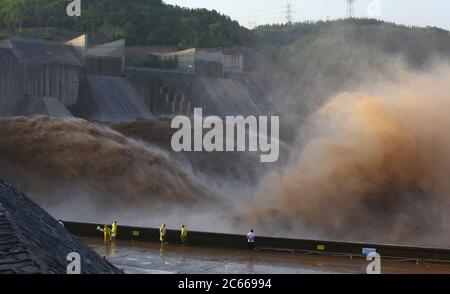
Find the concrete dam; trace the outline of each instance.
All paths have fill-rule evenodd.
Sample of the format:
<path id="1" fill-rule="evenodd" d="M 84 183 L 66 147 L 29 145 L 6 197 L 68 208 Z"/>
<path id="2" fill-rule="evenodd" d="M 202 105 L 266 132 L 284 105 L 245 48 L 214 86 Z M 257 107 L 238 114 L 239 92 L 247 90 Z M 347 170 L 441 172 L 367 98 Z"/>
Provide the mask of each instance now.
<path id="1" fill-rule="evenodd" d="M 243 115 L 250 114 L 257 115 L 266 111 L 269 78 L 259 78 L 244 74 L 234 74 L 228 77 L 213 77 L 177 70 L 167 70 L 125 66 L 124 42 L 113 42 L 86 49 L 86 44 L 79 46 L 25 39 L 11 38 L 0 43 L 0 115 L 7 116 L 40 114 L 44 115 L 67 116 L 71 115 L 89 120 L 118 123 L 150 118 L 161 115 L 168 116 L 179 114 L 191 114 L 194 107 L 203 107 L 206 114 L 223 116 L 237 114 Z"/>
<path id="2" fill-rule="evenodd" d="M 267 106 L 268 102 L 267 98 L 270 88 L 268 78 L 264 77 L 253 77 L 245 75 L 235 75 L 228 78 L 216 78 L 201 76 L 191 73 L 138 68 L 131 68 L 127 70 L 127 76 L 131 83 L 144 100 L 146 104 L 152 111 L 156 115 L 189 114 L 196 107 L 202 107 L 205 114 L 222 116 L 231 115 L 257 115 L 262 114 L 267 111 Z"/>

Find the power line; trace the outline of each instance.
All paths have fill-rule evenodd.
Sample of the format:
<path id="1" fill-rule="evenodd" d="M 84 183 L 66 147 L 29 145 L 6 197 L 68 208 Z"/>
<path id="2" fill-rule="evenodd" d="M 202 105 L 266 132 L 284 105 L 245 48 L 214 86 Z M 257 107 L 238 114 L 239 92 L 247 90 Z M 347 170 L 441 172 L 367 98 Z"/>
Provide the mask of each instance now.
<path id="1" fill-rule="evenodd" d="M 282 15 L 285 20 L 286 18 L 286 7 L 275 9 L 269 9 L 260 7 L 262 8 L 256 9 L 242 9 L 239 11 L 231 13 L 234 16 L 255 16 Z M 291 5 L 293 19 L 295 20 L 295 15 L 300 11 L 307 11 L 316 10 L 320 7 L 327 6 L 327 7 L 335 4 L 341 4 L 346 2 L 346 0 L 315 0 L 318 2 L 312 3 L 308 3 L 308 5 L 302 5 L 298 10 L 299 6 L 295 5 Z"/>
<path id="2" fill-rule="evenodd" d="M 287 24 L 292 24 L 293 22 L 293 9 L 292 4 L 288 0 L 286 7 L 286 20 Z"/>
<path id="3" fill-rule="evenodd" d="M 251 10 L 247 8 L 251 0 L 249 2 L 245 2 L 240 10 L 231 12 L 221 7 L 222 8 L 221 12 L 229 15 L 235 18 L 239 21 L 245 17 L 244 21 L 248 24 L 249 28 L 253 27 L 255 24 L 259 25 L 268 23 L 268 20 L 262 20 L 268 16 L 276 19 L 271 21 L 274 23 L 285 23 L 286 19 L 287 5 L 278 6 L 277 8 L 273 7 L 269 7 L 263 4 L 268 4 L 268 2 L 261 1 L 263 5 L 252 6 Z M 303 12 L 316 11 L 322 7 L 326 9 L 331 6 L 345 4 L 347 0 L 287 0 L 291 3 L 292 15 L 292 22 L 297 21 L 297 16 L 300 10 L 304 16 L 307 16 Z M 271 0 L 270 4 L 275 0 Z M 231 6 L 223 6 L 226 7 L 233 7 Z"/>
<path id="4" fill-rule="evenodd" d="M 346 14 L 346 18 L 353 18 L 355 17 L 355 13 L 354 4 L 356 0 L 347 0 Z"/>

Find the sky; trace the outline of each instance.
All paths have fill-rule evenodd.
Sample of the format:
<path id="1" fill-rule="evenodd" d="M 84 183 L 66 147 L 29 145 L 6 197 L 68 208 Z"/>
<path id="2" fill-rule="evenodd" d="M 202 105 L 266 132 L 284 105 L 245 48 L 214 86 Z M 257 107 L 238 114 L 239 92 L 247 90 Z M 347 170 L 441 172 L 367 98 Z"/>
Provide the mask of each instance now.
<path id="1" fill-rule="evenodd" d="M 214 9 L 235 19 L 243 26 L 251 28 L 257 25 L 272 23 L 282 23 L 286 22 L 287 3 L 290 3 L 292 8 L 292 17 L 294 21 L 324 20 L 342 18 L 346 15 L 347 0 L 163 0 L 165 3 L 175 5 L 192 8 L 201 8 Z M 356 17 L 371 17 L 401 24 L 420 26 L 434 26 L 450 30 L 450 0 L 355 0 L 355 13 Z"/>

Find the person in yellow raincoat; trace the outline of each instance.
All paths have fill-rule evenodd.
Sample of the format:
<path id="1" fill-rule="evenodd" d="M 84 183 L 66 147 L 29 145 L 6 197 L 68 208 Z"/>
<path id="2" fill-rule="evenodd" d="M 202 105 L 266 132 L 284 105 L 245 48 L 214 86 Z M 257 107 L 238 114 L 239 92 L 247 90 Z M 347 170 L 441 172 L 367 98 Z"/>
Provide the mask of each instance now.
<path id="1" fill-rule="evenodd" d="M 112 223 L 112 227 L 111 234 L 112 240 L 116 240 L 117 235 L 118 225 L 117 221 L 114 221 L 113 225 Z"/>
<path id="2" fill-rule="evenodd" d="M 104 241 L 105 245 L 110 245 L 111 243 L 111 229 L 105 223 L 104 228 L 100 228 L 98 225 L 97 230 L 98 230 L 104 233 Z"/>
<path id="3" fill-rule="evenodd" d="M 160 239 L 162 245 L 165 241 L 166 229 L 166 225 L 164 224 L 163 223 L 160 227 Z"/>
<path id="4" fill-rule="evenodd" d="M 188 231 L 185 225 L 182 225 L 181 227 L 181 231 L 180 236 L 181 242 L 183 246 L 187 244 L 188 235 Z"/>

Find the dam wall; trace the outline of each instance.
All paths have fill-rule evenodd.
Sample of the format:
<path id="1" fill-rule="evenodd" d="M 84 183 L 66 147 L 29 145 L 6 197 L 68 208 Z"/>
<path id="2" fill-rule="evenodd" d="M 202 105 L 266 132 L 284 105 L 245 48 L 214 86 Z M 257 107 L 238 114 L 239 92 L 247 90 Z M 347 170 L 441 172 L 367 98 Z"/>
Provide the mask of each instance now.
<path id="1" fill-rule="evenodd" d="M 139 119 L 151 119 L 152 115 L 142 99 L 136 92 L 127 79 L 123 77 L 110 76 L 88 75 L 81 89 L 81 95 L 80 100 L 75 110 L 76 115 L 86 119 L 107 122 L 130 122 Z"/>
<path id="2" fill-rule="evenodd" d="M 24 105 L 20 107 L 19 114 L 25 116 L 42 115 L 46 115 L 51 117 L 66 118 L 73 118 L 73 116 L 68 110 L 60 101 L 53 97 L 31 97 L 25 101 L 24 100 Z"/>
<path id="3" fill-rule="evenodd" d="M 22 60 L 17 51 L 9 49 L 0 48 L 0 116 L 8 116 L 15 115 L 19 104 L 24 98 L 24 82 L 25 68 L 21 64 Z"/>
<path id="4" fill-rule="evenodd" d="M 227 78 L 217 78 L 200 76 L 192 73 L 185 72 L 133 67 L 126 70 L 126 74 L 130 82 L 150 109 L 154 115 L 165 115 L 192 114 L 193 108 L 202 107 L 205 115 L 217 115 L 223 117 L 229 115 L 256 115 L 264 113 L 268 101 L 267 97 L 269 84 L 263 79 L 245 75 L 237 75 Z"/>
<path id="5" fill-rule="evenodd" d="M 14 71 L 16 72 L 17 80 L 21 80 L 22 95 L 28 96 L 55 97 L 65 106 L 70 108 L 76 104 L 79 94 L 79 86 L 83 78 L 83 64 L 74 47 L 48 42 L 46 43 L 28 39 L 14 38 L 1 42 L 2 51 L 11 51 L 8 55 L 9 62 L 13 62 L 17 65 Z M 2 63 L 8 63 L 7 58 L 3 58 Z M 0 64 L 0 72 L 6 70 Z"/>
<path id="6" fill-rule="evenodd" d="M 83 79 L 84 72 L 83 67 L 74 50 L 68 46 L 60 46 L 52 44 L 43 44 L 35 42 L 10 41 L 10 45 L 3 43 L 0 47 L 0 115 L 5 116 L 11 116 L 23 114 L 22 107 L 33 97 L 52 97 L 56 99 L 63 105 L 68 108 L 75 106 L 78 100 L 80 84 Z"/>
<path id="7" fill-rule="evenodd" d="M 69 65 L 47 64 L 27 64 L 25 67 L 25 77 L 24 94 L 28 96 L 55 97 L 65 106 L 69 108 L 74 106 L 77 102 L 79 94 L 79 88 L 82 78 L 82 72 L 81 67 Z"/>
<path id="8" fill-rule="evenodd" d="M 171 116 L 181 114 L 191 115 L 195 107 L 202 107 L 205 115 L 217 115 L 223 117 L 230 115 L 260 115 L 268 112 L 273 79 L 268 75 L 253 75 L 241 73 L 230 73 L 223 77 L 210 77 L 184 71 L 139 67 L 130 67 L 124 72 L 124 52 L 125 44 L 123 40 L 105 44 L 79 52 L 79 48 L 69 45 L 29 39 L 12 38 L 0 42 L 0 116 L 27 115 L 30 108 L 36 108 L 32 97 L 41 97 L 54 98 L 74 115 L 87 119 L 109 122 L 129 122 L 140 118 L 148 119 L 154 116 Z"/>

